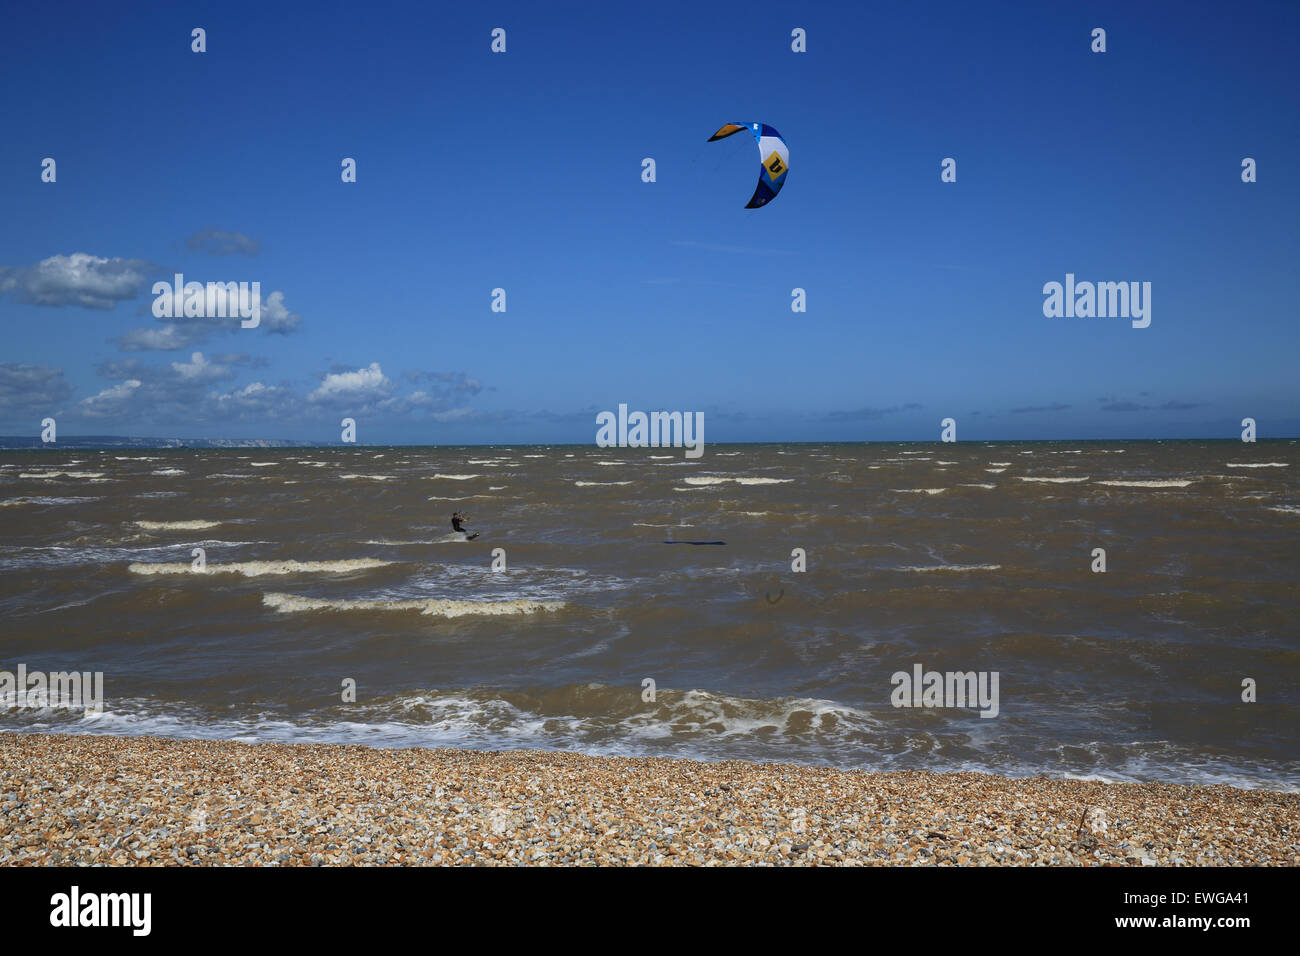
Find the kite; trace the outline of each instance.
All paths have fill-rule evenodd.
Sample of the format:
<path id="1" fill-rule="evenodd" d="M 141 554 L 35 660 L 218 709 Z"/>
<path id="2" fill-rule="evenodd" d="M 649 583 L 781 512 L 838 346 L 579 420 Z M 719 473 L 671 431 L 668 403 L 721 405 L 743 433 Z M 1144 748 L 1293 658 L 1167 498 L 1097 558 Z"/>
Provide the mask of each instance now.
<path id="1" fill-rule="evenodd" d="M 753 196 L 745 208 L 758 208 L 773 200 L 784 184 L 789 165 L 789 152 L 785 141 L 773 127 L 759 123 L 743 124 L 726 124 L 710 137 L 709 142 L 725 138 L 743 130 L 749 130 L 757 142 L 761 167 L 758 184 Z"/>

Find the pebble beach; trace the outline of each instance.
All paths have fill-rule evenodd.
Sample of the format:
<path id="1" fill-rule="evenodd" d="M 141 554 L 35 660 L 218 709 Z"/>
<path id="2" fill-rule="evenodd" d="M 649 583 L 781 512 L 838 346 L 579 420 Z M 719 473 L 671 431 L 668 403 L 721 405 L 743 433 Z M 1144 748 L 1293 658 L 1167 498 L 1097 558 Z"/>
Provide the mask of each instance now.
<path id="1" fill-rule="evenodd" d="M 976 773 L 875 773 L 793 765 L 587 756 L 570 752 L 376 749 L 361 746 L 253 744 L 228 741 L 2 733 L 0 737 L 0 865 L 220 866 L 467 865 L 1120 865 L 1295 865 L 1300 858 L 1300 794 L 1159 783 L 1119 784 L 1042 778 L 1012 779 Z"/>

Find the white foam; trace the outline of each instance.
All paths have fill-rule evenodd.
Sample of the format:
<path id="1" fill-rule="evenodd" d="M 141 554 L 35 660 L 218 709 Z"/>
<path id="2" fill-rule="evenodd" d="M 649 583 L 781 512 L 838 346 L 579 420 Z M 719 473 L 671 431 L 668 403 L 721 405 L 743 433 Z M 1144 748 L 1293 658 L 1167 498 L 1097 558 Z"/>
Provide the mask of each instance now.
<path id="1" fill-rule="evenodd" d="M 434 544 L 455 543 L 466 543 L 469 539 L 469 534 L 466 532 L 456 532 L 452 531 L 428 543 Z"/>
<path id="2" fill-rule="evenodd" d="M 687 757 L 698 760 L 784 761 L 873 771 L 918 769 L 917 761 L 900 750 L 923 754 L 919 769 L 1128 782 L 1200 783 L 1295 793 L 1294 771 L 1271 762 L 1238 766 L 1218 760 L 1192 760 L 1182 750 L 1156 755 L 1137 754 L 1081 772 L 1060 769 L 1063 746 L 1049 747 L 1046 764 L 1039 755 L 1009 759 L 986 749 L 993 734 L 963 721 L 963 733 L 972 737 L 970 755 L 934 764 L 915 744 L 942 739 L 922 730 L 919 739 L 906 732 L 901 740 L 875 715 L 833 701 L 783 698 L 753 700 L 705 691 L 678 691 L 660 687 L 656 705 L 625 712 L 620 706 L 555 708 L 538 701 L 530 707 L 512 693 L 509 702 L 497 693 L 480 690 L 415 691 L 383 696 L 347 707 L 349 720 L 337 713 L 290 715 L 263 708 L 242 715 L 226 707 L 210 710 L 178 702 L 113 696 L 110 707 L 91 722 L 78 710 L 20 711 L 4 722 L 11 732 L 103 734 L 260 742 L 357 744 L 381 748 L 471 748 L 477 750 L 556 750 L 611 756 Z M 611 692 L 600 684 L 587 684 L 593 696 L 608 700 Z M 602 641 L 591 646 L 603 652 Z M 1089 752 L 1103 745 L 1087 744 Z"/>
<path id="3" fill-rule="evenodd" d="M 147 575 L 180 574 L 212 574 L 233 573 L 248 577 L 284 574 L 317 573 L 337 574 L 386 566 L 395 563 L 374 559 L 353 559 L 348 560 L 301 562 L 293 560 L 273 561 L 251 561 L 220 565 L 208 564 L 203 572 L 195 571 L 189 563 L 131 563 L 127 569 L 133 573 Z"/>
<path id="4" fill-rule="evenodd" d="M 1088 476 L 1078 477 L 1025 477 L 1021 476 L 1016 479 L 1027 482 L 1046 483 L 1078 483 L 1090 480 Z"/>
<path id="5" fill-rule="evenodd" d="M 460 481 L 480 478 L 482 476 L 478 474 L 443 474 L 439 473 L 432 476 L 426 476 L 427 480 L 443 479 Z"/>
<path id="6" fill-rule="evenodd" d="M 577 487 L 604 486 L 622 486 L 634 484 L 630 481 L 617 481 L 605 482 L 583 481 L 575 481 L 574 484 Z"/>
<path id="7" fill-rule="evenodd" d="M 100 472 L 79 472 L 57 471 L 47 471 L 45 472 L 21 472 L 18 477 L 20 478 L 41 479 L 46 479 L 62 477 L 73 478 L 102 478 L 104 473 Z"/>
<path id="8" fill-rule="evenodd" d="M 1233 468 L 1255 468 L 1278 467 L 1288 467 L 1289 463 L 1266 462 L 1268 463 L 1226 463 L 1226 467 Z"/>
<path id="9" fill-rule="evenodd" d="M 960 486 L 967 487 L 975 487 L 985 489 L 992 489 L 996 487 L 994 484 L 988 483 L 961 483 Z"/>
<path id="10" fill-rule="evenodd" d="M 313 598 L 281 593 L 267 593 L 263 595 L 263 604 L 283 613 L 318 611 L 408 611 L 417 610 L 423 615 L 450 618 L 469 616 L 511 616 L 532 614 L 541 611 L 555 611 L 567 606 L 565 602 L 524 600 L 492 601 L 477 602 L 434 599 L 399 601 L 375 600 L 334 600 Z"/>
<path id="11" fill-rule="evenodd" d="M 82 497 L 29 496 L 0 500 L 0 506 L 15 506 L 31 504 L 42 505 L 76 504 L 92 501 L 101 500 L 100 496 Z"/>
<path id="12" fill-rule="evenodd" d="M 787 478 L 783 479 L 759 477 L 688 477 L 684 479 L 686 484 L 700 486 L 734 483 L 742 485 L 767 485 L 793 482 L 794 479 Z"/>
<path id="13" fill-rule="evenodd" d="M 186 473 L 185 471 L 180 469 L 171 468 L 151 471 L 151 474 L 157 476 L 171 476 L 182 475 Z"/>
<path id="14" fill-rule="evenodd" d="M 343 479 L 362 479 L 382 481 L 387 480 L 391 480 L 396 476 L 386 475 L 373 475 L 351 474 L 346 474 L 339 476 Z"/>
<path id="15" fill-rule="evenodd" d="M 1097 484 L 1109 486 L 1126 487 L 1144 487 L 1148 488 L 1169 487 L 1186 487 L 1192 484 L 1192 480 L 1143 480 L 1136 479 L 1132 480 L 1099 480 Z"/>
<path id="16" fill-rule="evenodd" d="M 933 495 L 941 493 L 948 489 L 942 488 L 926 488 L 904 489 L 891 489 L 891 491 L 898 493 L 905 493 L 926 494 Z"/>
<path id="17" fill-rule="evenodd" d="M 893 570 L 905 572 L 959 572 L 992 571 L 999 570 L 1002 566 L 994 563 L 985 565 L 951 565 L 913 566 L 901 567 Z"/>
<path id="18" fill-rule="evenodd" d="M 136 521 L 131 523 L 146 530 L 200 530 L 219 526 L 221 522 L 209 520 L 190 520 L 186 521 L 161 522 L 157 521 Z"/>

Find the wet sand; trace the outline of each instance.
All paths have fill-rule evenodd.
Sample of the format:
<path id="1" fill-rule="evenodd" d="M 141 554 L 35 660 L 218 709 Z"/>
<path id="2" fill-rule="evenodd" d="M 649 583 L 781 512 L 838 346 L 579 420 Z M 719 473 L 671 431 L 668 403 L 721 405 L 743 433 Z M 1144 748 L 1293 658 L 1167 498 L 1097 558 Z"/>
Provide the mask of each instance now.
<path id="1" fill-rule="evenodd" d="M 1126 865 L 1295 865 L 1300 858 L 1300 794 L 1157 783 L 1113 784 L 1040 778 L 1014 779 L 975 773 L 873 773 L 779 764 L 595 757 L 566 752 L 372 749 L 363 746 L 248 744 L 238 742 L 2 733 L 0 737 L 0 865 Z"/>

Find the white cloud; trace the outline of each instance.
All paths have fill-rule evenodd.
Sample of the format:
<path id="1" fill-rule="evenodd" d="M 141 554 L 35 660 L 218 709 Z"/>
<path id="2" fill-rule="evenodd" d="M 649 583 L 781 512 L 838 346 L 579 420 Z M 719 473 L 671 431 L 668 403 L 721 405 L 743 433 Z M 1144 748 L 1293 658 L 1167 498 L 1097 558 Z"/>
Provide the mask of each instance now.
<path id="1" fill-rule="evenodd" d="M 119 338 L 109 341 L 116 342 L 122 351 L 172 351 L 191 347 L 207 339 L 211 330 L 195 323 L 185 325 L 167 324 L 160 327 L 142 327 L 129 330 Z"/>
<path id="2" fill-rule="evenodd" d="M 15 292 L 22 301 L 47 306 L 77 305 L 88 308 L 111 309 L 120 301 L 134 298 L 154 267 L 145 260 L 101 257 L 83 253 L 74 253 L 68 256 L 58 255 L 47 258 L 30 267 L 0 269 L 0 291 Z"/>
<path id="3" fill-rule="evenodd" d="M 308 399 L 313 402 L 361 401 L 376 400 L 386 397 L 393 387 L 393 382 L 384 375 L 378 362 L 372 362 L 368 367 L 354 371 L 326 374 L 320 386 L 308 395 Z"/>
<path id="4" fill-rule="evenodd" d="M 213 420 L 237 420 L 256 421 L 285 420 L 292 417 L 299 400 L 291 389 L 279 386 L 270 386 L 258 381 L 223 394 L 213 393 L 208 396 L 202 411 L 205 418 Z"/>
<path id="5" fill-rule="evenodd" d="M 108 418 L 124 413 L 136 391 L 143 384 L 137 379 L 129 379 L 114 386 L 105 389 L 96 395 L 82 400 L 78 405 L 82 414 L 90 418 Z"/>
<path id="6" fill-rule="evenodd" d="M 229 376 L 230 370 L 227 366 L 212 363 L 206 360 L 201 352 L 193 352 L 190 363 L 172 362 L 171 367 L 183 380 L 197 382 L 217 380 Z"/>
<path id="7" fill-rule="evenodd" d="M 299 314 L 290 312 L 284 304 L 284 292 L 276 290 L 272 292 L 261 302 L 260 311 L 260 327 L 265 329 L 269 332 L 287 334 L 297 330 L 302 318 Z"/>

